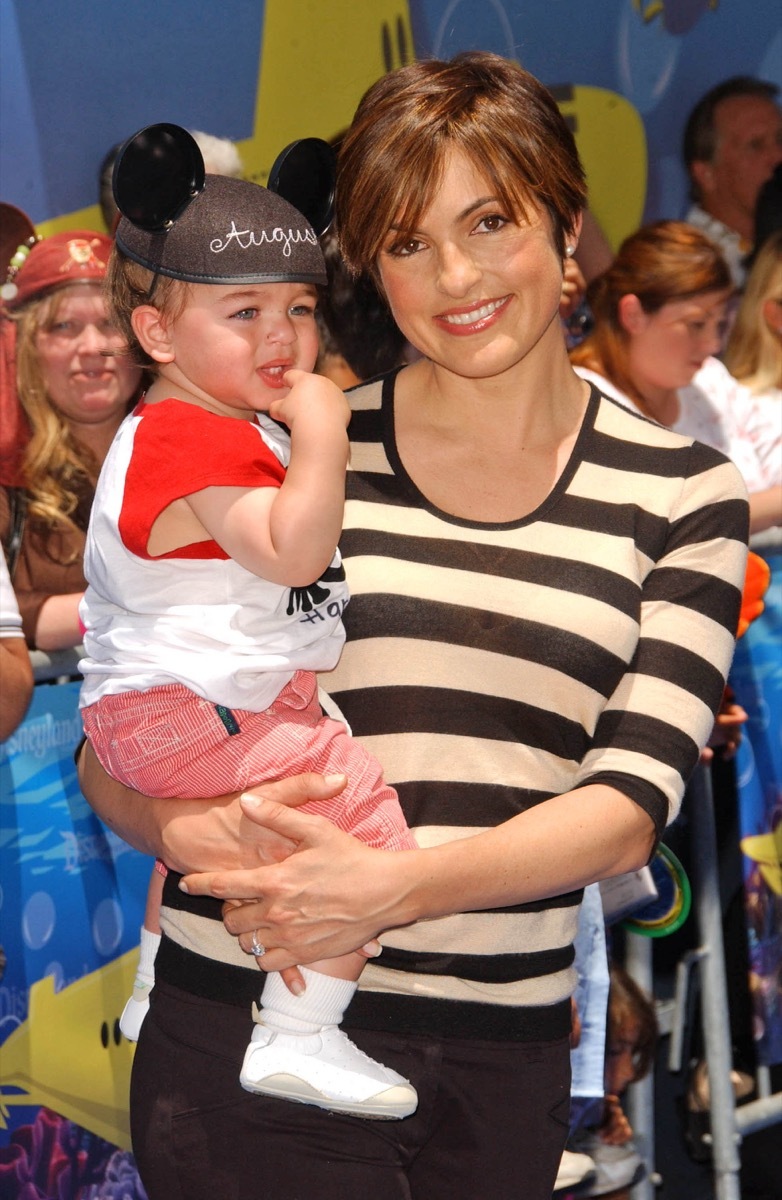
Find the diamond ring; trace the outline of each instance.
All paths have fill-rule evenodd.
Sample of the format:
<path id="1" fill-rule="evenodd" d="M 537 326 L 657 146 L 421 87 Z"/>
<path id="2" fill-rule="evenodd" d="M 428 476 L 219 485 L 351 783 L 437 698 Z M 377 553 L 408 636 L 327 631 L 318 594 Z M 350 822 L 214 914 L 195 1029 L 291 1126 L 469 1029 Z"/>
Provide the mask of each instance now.
<path id="1" fill-rule="evenodd" d="M 263 956 L 266 952 L 266 947 L 257 940 L 257 930 L 255 930 L 252 935 L 251 952 L 257 958 Z"/>

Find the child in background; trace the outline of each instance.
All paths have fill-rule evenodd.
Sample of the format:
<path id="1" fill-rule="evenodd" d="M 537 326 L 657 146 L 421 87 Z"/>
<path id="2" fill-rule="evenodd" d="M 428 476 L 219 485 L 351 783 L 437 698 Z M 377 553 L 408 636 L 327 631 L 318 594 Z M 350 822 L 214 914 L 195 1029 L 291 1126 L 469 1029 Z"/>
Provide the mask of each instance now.
<path id="1" fill-rule="evenodd" d="M 312 372 L 318 351 L 316 286 L 325 282 L 323 258 L 315 233 L 300 213 L 278 195 L 249 182 L 210 175 L 167 230 L 150 230 L 121 218 L 109 275 L 110 304 L 132 355 L 155 373 L 154 383 L 120 430 L 110 451 L 96 493 L 86 553 L 87 592 L 80 612 L 86 628 L 82 708 L 85 731 L 105 769 L 133 789 L 163 798 L 213 796 L 308 770 L 348 776 L 348 786 L 336 799 L 305 805 L 371 845 L 397 850 L 415 846 L 393 789 L 384 784 L 379 764 L 320 710 L 315 672 L 335 666 L 345 639 L 340 615 L 349 597 L 337 545 L 343 514 L 349 408 L 340 389 Z M 356 953 L 302 970 L 306 987 L 293 995 L 278 974 L 269 973 L 239 1079 L 245 1089 L 367 1117 L 400 1118 L 415 1110 L 417 1095 L 406 1079 L 361 1053 L 338 1027 L 366 958 Z M 123 1014 L 123 1030 L 136 1038 L 147 1010 L 155 957 L 172 951 L 156 929 L 163 880 L 154 874 L 142 940 L 139 986 Z M 160 922 L 192 923 L 188 945 L 197 971 L 214 921 L 174 911 L 169 897 Z M 255 932 L 253 954 L 265 953 Z"/>
<path id="2" fill-rule="evenodd" d="M 597 1174 L 575 1193 L 580 1197 L 610 1197 L 614 1200 L 625 1200 L 631 1187 L 644 1175 L 643 1163 L 632 1142 L 633 1131 L 622 1107 L 621 1098 L 629 1085 L 645 1077 L 653 1063 L 658 1034 L 658 1026 L 653 1002 L 625 970 L 615 962 L 611 962 L 605 1058 L 605 1092 L 602 1119 L 597 1128 L 581 1130 L 572 1141 L 572 1149 L 589 1156 L 594 1162 Z"/>

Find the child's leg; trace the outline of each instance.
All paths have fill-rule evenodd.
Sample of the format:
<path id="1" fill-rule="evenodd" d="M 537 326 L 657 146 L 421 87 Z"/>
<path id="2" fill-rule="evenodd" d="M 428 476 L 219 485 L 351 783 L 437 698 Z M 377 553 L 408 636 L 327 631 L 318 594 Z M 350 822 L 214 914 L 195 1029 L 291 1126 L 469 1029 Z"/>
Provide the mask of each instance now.
<path id="1" fill-rule="evenodd" d="M 144 921 L 141 931 L 139 961 L 132 995 L 127 1002 L 120 1018 L 120 1029 L 127 1039 L 134 1042 L 138 1040 L 140 1029 L 149 1007 L 149 995 L 154 985 L 154 963 L 161 938 L 159 917 L 166 869 L 157 863 L 149 881 Z"/>
<path id="2" fill-rule="evenodd" d="M 339 959 L 316 963 L 301 969 L 307 987 L 302 995 L 294 997 L 277 974 L 270 974 L 264 986 L 258 1022 L 244 1060 L 240 1081 L 247 1090 L 297 1100 L 362 1117 L 399 1118 L 413 1113 L 417 1105 L 416 1091 L 405 1078 L 362 1053 L 338 1028 L 367 960 L 360 954 L 352 954 Z M 415 849 L 415 842 L 406 825 L 396 793 L 383 782 L 381 765 L 350 737 L 341 722 L 320 718 L 310 727 L 302 721 L 302 758 L 312 769 L 327 773 L 345 773 L 349 781 L 345 791 L 332 801 L 309 803 L 302 809 L 317 812 L 368 844 L 393 850 Z M 306 696 L 307 680 L 297 675 L 285 693 L 289 698 L 299 687 Z M 289 746 L 297 731 L 290 715 L 284 725 Z M 318 697 L 310 692 L 309 721 L 315 718 Z"/>
<path id="3" fill-rule="evenodd" d="M 243 1063 L 239 1082 L 249 1091 L 310 1104 L 367 1118 L 396 1119 L 411 1115 L 417 1106 L 417 1094 L 407 1079 L 361 1052 L 338 1027 L 356 988 L 356 982 L 367 959 L 358 954 L 353 954 L 301 968 L 306 987 L 301 996 L 292 995 L 277 972 L 267 975 L 256 1026 Z"/>
<path id="4" fill-rule="evenodd" d="M 261 998 L 260 1023 L 278 1031 L 305 1034 L 315 1033 L 328 1026 L 340 1024 L 345 1011 L 356 990 L 357 981 L 366 962 L 364 956 L 354 953 L 334 959 L 312 964 L 302 969 L 306 986 L 305 991 L 298 996 L 291 993 L 277 972 L 267 975 Z"/>

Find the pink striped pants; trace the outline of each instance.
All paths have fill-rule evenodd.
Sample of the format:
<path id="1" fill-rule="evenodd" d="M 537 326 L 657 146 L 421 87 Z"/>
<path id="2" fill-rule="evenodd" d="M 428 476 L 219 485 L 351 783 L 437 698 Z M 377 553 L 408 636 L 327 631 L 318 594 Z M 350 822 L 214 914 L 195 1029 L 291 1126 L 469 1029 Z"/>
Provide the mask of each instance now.
<path id="1" fill-rule="evenodd" d="M 331 800 L 307 802 L 300 810 L 324 816 L 340 828 L 373 847 L 397 850 L 416 848 L 394 789 L 383 781 L 381 764 L 351 737 L 341 723 L 323 715 L 318 699 L 316 675 L 298 671 L 265 712 L 222 709 L 178 684 L 105 696 L 82 712 L 85 732 L 104 769 L 117 780 L 147 796 L 182 798 L 210 797 L 243 790 L 257 784 L 312 771 L 324 774 L 345 773 L 349 781 L 345 790 Z"/>

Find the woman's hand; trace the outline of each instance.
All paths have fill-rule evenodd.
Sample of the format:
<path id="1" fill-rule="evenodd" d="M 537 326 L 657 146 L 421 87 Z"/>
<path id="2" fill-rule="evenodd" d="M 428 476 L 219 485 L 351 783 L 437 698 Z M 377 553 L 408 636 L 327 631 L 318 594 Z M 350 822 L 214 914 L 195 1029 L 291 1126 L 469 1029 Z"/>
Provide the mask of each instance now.
<path id="1" fill-rule="evenodd" d="M 262 801 L 244 795 L 241 805 L 247 817 L 294 844 L 295 850 L 283 863 L 254 869 L 190 874 L 183 881 L 185 891 L 229 901 L 244 900 L 242 907 L 224 906 L 224 920 L 228 932 L 239 937 L 243 950 L 250 951 L 253 931 L 268 950 L 260 964 L 269 971 L 352 953 L 385 930 L 454 913 L 518 904 L 576 889 L 591 881 L 634 870 L 647 862 L 654 843 L 654 827 L 648 814 L 620 791 L 602 784 L 589 784 L 532 808 L 491 829 L 419 850 L 387 851 L 370 848 L 316 815 L 292 810 L 274 802 L 265 788 Z M 559 836 L 563 827 L 571 830 L 581 852 L 574 856 L 571 843 Z"/>
<path id="2" fill-rule="evenodd" d="M 723 759 L 728 761 L 734 757 L 742 740 L 742 727 L 748 719 L 747 713 L 736 701 L 731 690 L 726 687 L 708 743 L 701 754 L 701 762 L 710 762 L 715 752 L 719 751 Z"/>
<path id="3" fill-rule="evenodd" d="M 280 861 L 294 850 L 296 842 L 246 817 L 238 793 L 214 798 L 193 800 L 147 797 L 117 782 L 105 772 L 87 741 L 79 754 L 78 768 L 81 791 L 100 818 L 122 838 L 141 852 L 161 858 L 168 866 L 179 872 L 240 870 Z M 247 797 L 267 797 L 284 811 L 284 806 L 296 807 L 310 800 L 328 799 L 342 792 L 346 782 L 345 775 L 324 776 L 309 773 L 248 789 Z"/>
<path id="4" fill-rule="evenodd" d="M 295 812 L 276 802 L 265 787 L 263 796 L 244 794 L 241 804 L 247 817 L 295 845 L 295 853 L 286 862 L 250 870 L 214 871 L 188 876 L 181 882 L 188 894 L 209 895 L 225 900 L 224 919 L 227 930 L 238 938 L 243 949 L 250 952 L 253 932 L 268 949 L 258 964 L 265 970 L 276 971 L 295 964 L 304 964 L 343 955 L 369 945 L 382 930 L 405 922 L 406 916 L 405 864 L 416 852 L 374 850 L 336 828 L 330 821 L 312 814 Z"/>

